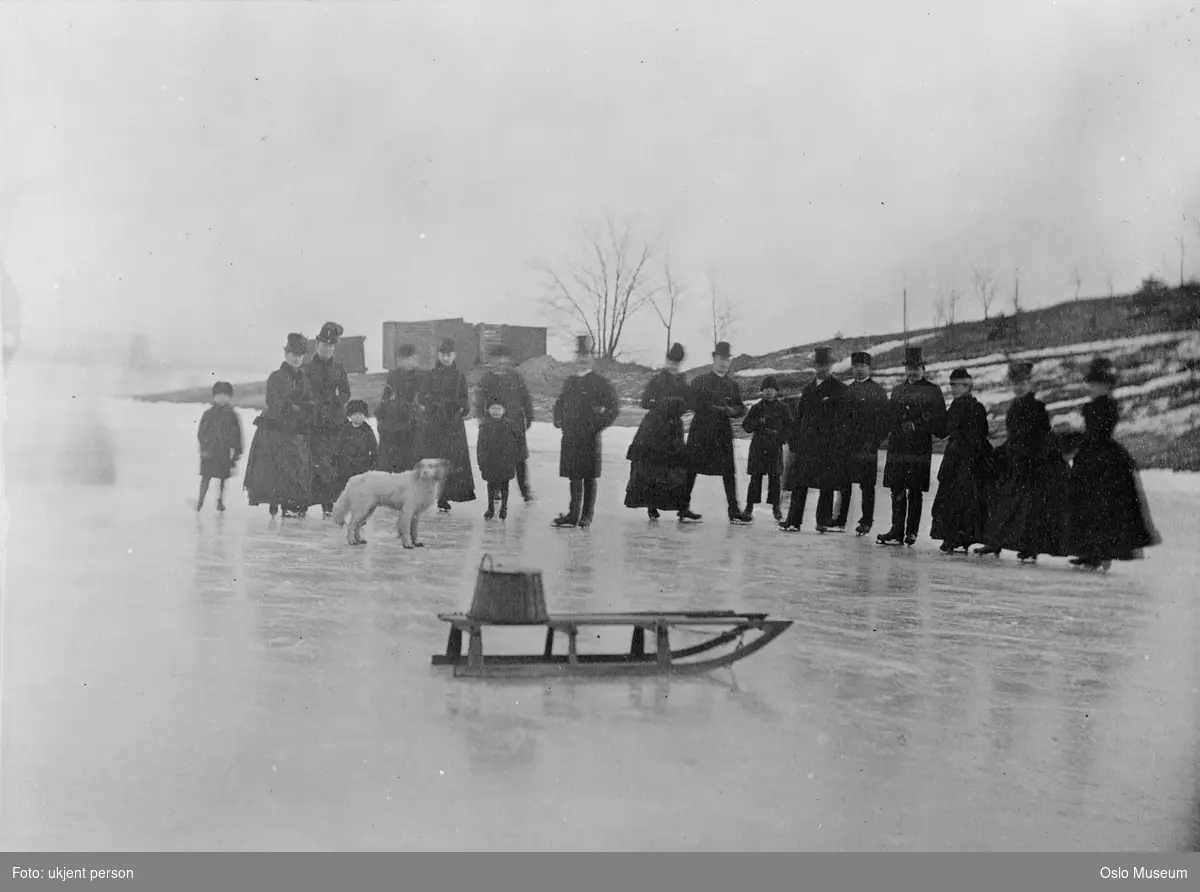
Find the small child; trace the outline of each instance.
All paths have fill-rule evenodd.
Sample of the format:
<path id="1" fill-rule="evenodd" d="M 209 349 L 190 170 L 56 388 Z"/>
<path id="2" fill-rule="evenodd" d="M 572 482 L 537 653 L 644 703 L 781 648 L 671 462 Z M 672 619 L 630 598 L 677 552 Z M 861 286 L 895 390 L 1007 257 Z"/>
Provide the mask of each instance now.
<path id="1" fill-rule="evenodd" d="M 335 468 L 338 475 L 339 492 L 343 490 L 350 478 L 374 468 L 378 457 L 378 440 L 370 425 L 365 423 L 369 412 L 366 402 L 360 399 L 354 399 L 347 402 L 346 409 L 348 418 L 339 432 L 335 455 Z"/>
<path id="2" fill-rule="evenodd" d="M 240 421 L 231 404 L 234 389 L 229 382 L 217 381 L 212 388 L 213 405 L 202 415 L 199 424 L 198 436 L 201 458 L 200 470 L 201 480 L 196 511 L 202 509 L 211 478 L 219 479 L 217 510 L 222 513 L 225 509 L 223 499 L 225 484 L 243 451 L 243 441 Z"/>
<path id="3" fill-rule="evenodd" d="M 767 376 L 761 386 L 762 399 L 749 410 L 742 423 L 743 429 L 753 435 L 750 446 L 747 471 L 750 477 L 745 512 L 747 517 L 751 516 L 754 506 L 761 500 L 763 476 L 768 478 L 768 490 L 767 501 L 772 507 L 775 520 L 782 520 L 781 498 L 782 448 L 791 426 L 791 413 L 786 404 L 777 399 L 778 387 L 776 379 L 772 376 Z"/>
<path id="4" fill-rule="evenodd" d="M 521 454 L 521 435 L 514 423 L 505 417 L 506 407 L 500 397 L 489 400 L 486 416 L 480 421 L 477 444 L 477 460 L 481 473 L 488 487 L 488 508 L 483 517 L 490 520 L 495 516 L 495 500 L 500 499 L 499 519 L 503 520 L 507 518 L 509 483 L 516 475 L 516 467 Z"/>

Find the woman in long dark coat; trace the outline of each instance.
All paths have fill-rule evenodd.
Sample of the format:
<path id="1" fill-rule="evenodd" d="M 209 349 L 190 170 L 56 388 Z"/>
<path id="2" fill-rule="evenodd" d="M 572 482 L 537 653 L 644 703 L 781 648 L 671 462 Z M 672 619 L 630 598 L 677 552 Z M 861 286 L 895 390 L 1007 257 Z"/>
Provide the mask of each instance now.
<path id="1" fill-rule="evenodd" d="M 681 344 L 674 343 L 668 352 L 666 366 L 649 381 L 642 396 L 641 407 L 647 411 L 626 453 L 626 458 L 631 462 L 630 475 L 626 489 L 625 506 L 631 508 L 646 508 L 650 519 L 657 520 L 660 511 L 683 511 L 687 505 L 687 471 L 682 417 L 688 409 L 689 386 L 686 377 L 679 371 L 686 354 Z"/>
<path id="2" fill-rule="evenodd" d="M 557 527 L 589 527 L 593 519 L 596 494 L 596 482 L 601 472 L 601 432 L 612 424 L 619 413 L 619 397 L 609 381 L 595 372 L 588 336 L 579 336 L 578 341 L 575 374 L 566 380 L 553 410 L 553 425 L 562 431 L 560 453 L 559 476 L 569 480 L 570 500 L 568 511 L 556 517 L 552 523 Z"/>
<path id="3" fill-rule="evenodd" d="M 954 398 L 947 413 L 948 441 L 938 473 L 938 487 L 932 510 L 931 538 L 942 541 L 941 552 L 952 553 L 961 547 L 965 552 L 973 543 L 986 541 L 987 519 L 992 448 L 988 439 L 989 427 L 986 408 L 971 394 L 972 380 L 966 369 L 957 369 L 951 374 L 950 381 Z"/>
<path id="4" fill-rule="evenodd" d="M 1160 544 L 1161 538 L 1154 527 L 1138 477 L 1136 464 L 1128 452 L 1112 438 L 1119 416 L 1119 406 L 1111 394 L 1117 380 L 1108 359 L 1096 358 L 1085 379 L 1094 397 L 1082 411 L 1086 432 L 1070 438 L 1073 446 L 1079 444 L 1070 474 L 1068 530 L 1066 552 L 1075 556 L 1070 563 L 1090 569 L 1108 568 L 1112 560 L 1132 560 L 1141 558 L 1144 547 Z"/>
<path id="5" fill-rule="evenodd" d="M 265 409 L 254 422 L 256 429 L 248 454 L 244 483 L 250 506 L 267 503 L 272 517 L 282 508 L 284 517 L 302 514 L 311 503 L 312 461 L 306 437 L 314 405 L 310 384 L 301 367 L 307 348 L 307 340 L 300 334 L 288 334 L 284 363 L 268 377 Z"/>
<path id="6" fill-rule="evenodd" d="M 424 411 L 419 402 L 424 386 L 424 373 L 418 369 L 414 345 L 402 343 L 397 350 L 398 365 L 390 371 L 385 383 L 377 413 L 379 436 L 378 470 L 393 473 L 401 473 L 413 469 L 419 459 L 422 432 L 424 421 Z"/>
<path id="7" fill-rule="evenodd" d="M 1009 376 L 1018 395 L 1009 408 L 1005 420 L 1008 438 L 1003 447 L 992 501 L 989 506 L 989 523 L 985 546 L 974 550 L 979 555 L 999 555 L 1003 548 L 1016 551 L 1020 560 L 1035 560 L 1039 554 L 1064 555 L 1069 469 L 1058 447 L 1044 403 L 1035 397 L 1031 380 L 1032 362 L 1018 362 L 1010 366 Z"/>
<path id="8" fill-rule="evenodd" d="M 450 472 L 445 482 L 438 505 L 440 510 L 449 512 L 452 502 L 469 502 L 475 500 L 474 481 L 464 420 L 470 415 L 470 403 L 465 375 L 455 365 L 456 345 L 453 339 L 446 337 L 439 346 L 437 363 L 424 377 L 424 386 L 420 401 L 425 410 L 425 422 L 422 432 L 420 458 L 442 458 L 451 464 Z"/>
<path id="9" fill-rule="evenodd" d="M 320 504 L 325 518 L 331 517 L 333 504 L 341 493 L 341 482 L 336 464 L 338 441 L 347 419 L 346 405 L 351 396 L 348 377 L 344 365 L 333 358 L 336 345 L 344 331 L 342 326 L 334 322 L 326 322 L 318 335 L 315 354 L 304 368 L 316 403 L 308 438 L 314 472 L 311 496 L 311 504 Z"/>

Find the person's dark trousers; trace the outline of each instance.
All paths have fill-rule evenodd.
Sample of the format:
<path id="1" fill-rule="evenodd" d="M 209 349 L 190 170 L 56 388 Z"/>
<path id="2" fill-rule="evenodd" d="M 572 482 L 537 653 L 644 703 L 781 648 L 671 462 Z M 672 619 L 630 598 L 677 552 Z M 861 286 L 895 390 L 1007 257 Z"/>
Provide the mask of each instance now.
<path id="1" fill-rule="evenodd" d="M 781 501 L 781 475 L 777 473 L 765 475 L 751 475 L 747 495 L 747 506 L 753 506 L 761 503 L 763 477 L 767 476 L 768 486 L 767 503 L 773 506 L 778 506 Z"/>
<path id="2" fill-rule="evenodd" d="M 579 519 L 580 525 L 585 526 L 590 525 L 593 519 L 597 489 L 597 481 L 593 478 L 588 478 L 581 481 L 582 487 L 582 508 Z"/>
<path id="3" fill-rule="evenodd" d="M 807 487 L 792 489 L 788 513 L 785 522 L 789 526 L 796 527 L 800 527 L 802 524 L 808 491 Z"/>
<path id="4" fill-rule="evenodd" d="M 729 512 L 739 514 L 741 513 L 737 502 L 736 489 L 736 475 L 731 473 L 722 476 L 723 483 Z M 688 495 L 686 510 L 690 510 L 691 502 L 691 495 L 698 476 L 695 472 L 689 471 L 687 479 Z"/>
<path id="5" fill-rule="evenodd" d="M 530 492 L 528 484 L 528 470 L 526 461 L 519 461 L 516 466 L 516 479 L 519 490 L 523 498 L 528 499 Z"/>
<path id="6" fill-rule="evenodd" d="M 892 524 L 890 532 L 898 536 L 910 535 L 916 536 L 920 524 L 923 501 L 923 491 L 917 488 L 898 488 L 892 490 Z"/>
<path id="7" fill-rule="evenodd" d="M 861 515 L 860 524 L 869 528 L 873 525 L 875 502 L 876 495 L 875 486 L 860 485 L 861 499 Z M 847 525 L 853 485 L 848 483 L 841 491 L 842 497 L 841 509 L 838 516 L 834 521 L 832 525 L 836 527 L 843 527 Z"/>
<path id="8" fill-rule="evenodd" d="M 577 523 L 580 517 L 584 488 L 584 480 L 573 478 L 569 480 L 570 494 L 570 505 L 568 511 L 565 516 L 572 522 Z"/>
<path id="9" fill-rule="evenodd" d="M 833 509 L 834 495 L 836 491 L 834 488 L 821 488 L 819 491 L 816 513 L 816 522 L 818 526 L 829 527 L 835 526 L 833 515 Z M 845 499 L 843 499 L 843 506 L 845 503 Z"/>

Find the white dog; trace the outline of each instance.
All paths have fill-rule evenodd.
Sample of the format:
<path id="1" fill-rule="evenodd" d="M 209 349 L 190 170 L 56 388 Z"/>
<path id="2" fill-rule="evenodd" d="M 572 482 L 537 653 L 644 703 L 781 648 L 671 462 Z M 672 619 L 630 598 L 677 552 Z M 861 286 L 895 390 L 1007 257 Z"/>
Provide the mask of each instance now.
<path id="1" fill-rule="evenodd" d="M 376 508 L 382 505 L 396 509 L 399 513 L 397 530 L 404 548 L 424 547 L 418 539 L 419 516 L 435 505 L 449 470 L 449 463 L 441 459 L 423 459 L 416 464 L 412 470 L 401 473 L 370 471 L 351 477 L 332 509 L 334 523 L 347 526 L 347 542 L 352 545 L 362 545 L 361 529 Z"/>

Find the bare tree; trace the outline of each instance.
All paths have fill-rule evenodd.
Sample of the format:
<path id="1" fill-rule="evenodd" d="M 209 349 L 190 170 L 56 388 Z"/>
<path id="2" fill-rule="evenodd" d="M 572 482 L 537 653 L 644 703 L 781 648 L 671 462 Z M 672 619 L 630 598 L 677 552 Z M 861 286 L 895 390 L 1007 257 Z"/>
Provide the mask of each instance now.
<path id="1" fill-rule="evenodd" d="M 1078 301 L 1082 283 L 1081 274 L 1078 266 L 1073 266 L 1071 269 L 1071 281 L 1075 286 L 1075 300 Z"/>
<path id="2" fill-rule="evenodd" d="M 714 345 L 719 342 L 728 340 L 736 323 L 736 314 L 733 298 L 720 287 L 717 275 L 711 270 L 707 275 L 713 330 L 713 337 Z"/>
<path id="3" fill-rule="evenodd" d="M 610 213 L 604 213 L 602 222 L 583 228 L 580 250 L 581 258 L 555 267 L 541 261 L 533 266 L 546 277 L 546 293 L 542 300 L 545 314 L 563 327 L 585 327 L 599 355 L 608 359 L 616 359 L 627 321 L 650 302 L 656 293 L 649 265 L 656 253 L 657 240 L 639 236 L 629 222 L 615 220 Z"/>
<path id="4" fill-rule="evenodd" d="M 1010 328 L 1010 336 L 1013 341 L 1020 343 L 1021 337 L 1022 317 L 1021 319 L 1022 309 L 1020 298 L 1019 281 L 1019 267 L 1014 267 L 1014 292 L 1012 304 L 1013 307 L 1012 324 Z"/>
<path id="5" fill-rule="evenodd" d="M 955 287 L 943 287 L 935 303 L 935 311 L 941 315 L 946 328 L 948 343 L 952 347 L 957 304 L 962 296 Z"/>
<path id="6" fill-rule="evenodd" d="M 941 331 L 945 325 L 947 312 L 944 295 L 940 295 L 934 299 L 932 306 L 933 325 L 936 331 Z"/>
<path id="7" fill-rule="evenodd" d="M 673 323 L 681 301 L 686 290 L 686 283 L 676 277 L 672 270 L 670 256 L 668 252 L 663 261 L 663 286 L 658 292 L 650 297 L 650 304 L 666 329 L 666 348 L 669 352 L 672 342 Z"/>
<path id="8" fill-rule="evenodd" d="M 1111 272 L 1106 274 L 1106 284 L 1108 288 L 1110 296 L 1110 299 L 1114 297 L 1114 280 Z"/>
<path id="9" fill-rule="evenodd" d="M 973 267 L 972 271 L 975 294 L 983 309 L 984 322 L 988 321 L 990 309 L 995 297 L 996 285 L 992 271 L 986 267 Z"/>

